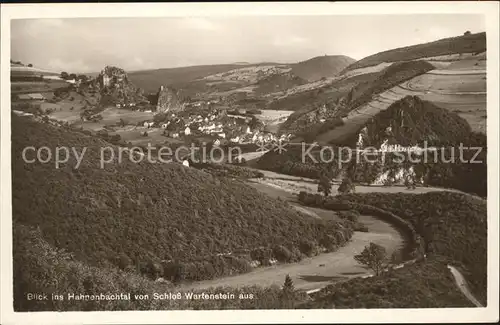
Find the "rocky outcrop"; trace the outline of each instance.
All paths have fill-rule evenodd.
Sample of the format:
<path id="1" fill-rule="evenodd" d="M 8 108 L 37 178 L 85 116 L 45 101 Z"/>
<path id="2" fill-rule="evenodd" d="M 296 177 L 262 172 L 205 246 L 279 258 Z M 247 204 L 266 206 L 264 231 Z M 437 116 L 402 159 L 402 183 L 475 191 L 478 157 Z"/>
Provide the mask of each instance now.
<path id="1" fill-rule="evenodd" d="M 175 112 L 180 111 L 184 109 L 184 104 L 180 100 L 177 92 L 174 90 L 168 87 L 161 86 L 157 94 L 157 99 L 156 112 Z"/>
<path id="2" fill-rule="evenodd" d="M 133 105 L 145 102 L 148 100 L 144 97 L 142 89 L 135 86 L 129 79 L 126 72 L 120 68 L 112 66 L 106 66 L 94 80 L 93 87 L 99 89 L 101 96 L 101 105 L 105 106 L 112 105 Z"/>

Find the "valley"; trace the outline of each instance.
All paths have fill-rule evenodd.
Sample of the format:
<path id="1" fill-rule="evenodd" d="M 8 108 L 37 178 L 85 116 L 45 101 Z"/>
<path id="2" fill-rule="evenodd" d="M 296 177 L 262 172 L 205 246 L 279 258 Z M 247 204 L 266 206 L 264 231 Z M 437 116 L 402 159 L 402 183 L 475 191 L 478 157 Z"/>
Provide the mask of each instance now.
<path id="1" fill-rule="evenodd" d="M 97 73 L 55 72 L 11 61 L 12 220 L 14 235 L 14 307 L 19 311 L 210 309 L 426 308 L 486 306 L 487 201 L 486 130 L 487 111 L 486 46 L 485 33 L 469 34 L 377 53 L 358 61 L 345 55 L 321 55 L 298 62 L 233 63 L 130 71 L 108 64 Z M 177 301 L 79 302 L 71 306 L 66 303 L 26 301 L 24 293 L 44 290 L 95 293 L 103 290 L 142 293 L 173 291 L 255 293 L 254 301 Z M 410 148 L 420 148 L 425 142 L 448 153 L 464 144 L 481 148 L 481 164 L 412 161 L 394 162 L 393 155 L 410 156 Z M 42 162 L 28 163 L 24 157 L 26 147 L 90 149 L 77 169 L 72 156 L 60 169 Z M 313 144 L 377 157 L 372 161 L 350 160 L 338 165 L 340 157 L 325 160 L 319 146 L 305 159 L 302 145 Z M 140 149 L 142 158 L 162 150 L 183 148 L 181 158 L 167 162 L 134 161 L 133 149 Z M 125 162 L 112 159 L 97 168 L 102 148 L 127 148 Z M 218 153 L 199 162 L 193 148 Z"/>

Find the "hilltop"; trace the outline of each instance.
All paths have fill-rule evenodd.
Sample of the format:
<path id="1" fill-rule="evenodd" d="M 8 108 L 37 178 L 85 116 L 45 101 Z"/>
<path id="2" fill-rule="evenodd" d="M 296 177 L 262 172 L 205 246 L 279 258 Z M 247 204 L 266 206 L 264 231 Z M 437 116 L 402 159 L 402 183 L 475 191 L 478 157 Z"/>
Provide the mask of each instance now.
<path id="1" fill-rule="evenodd" d="M 96 78 L 92 82 L 93 87 L 99 91 L 101 96 L 100 105 L 105 106 L 111 104 L 127 105 L 130 103 L 139 103 L 147 100 L 143 94 L 143 90 L 130 81 L 127 73 L 123 69 L 112 66 L 106 66 Z"/>
<path id="2" fill-rule="evenodd" d="M 318 135 L 316 139 L 341 144 L 346 144 L 354 147 L 359 138 L 359 134 L 363 129 L 363 140 L 365 146 L 374 146 L 378 148 L 386 139 L 391 144 L 399 144 L 405 146 L 422 145 L 425 140 L 429 145 L 444 144 L 456 144 L 467 141 L 472 131 L 469 124 L 457 114 L 435 105 L 431 102 L 422 100 L 417 96 L 407 96 L 390 105 L 386 110 L 382 110 L 373 116 L 366 119 L 366 123 L 349 125 L 348 122 L 323 134 Z"/>
<path id="3" fill-rule="evenodd" d="M 321 56 L 297 63 L 288 64 L 268 62 L 256 63 L 238 63 L 215 65 L 207 65 L 165 69 L 138 71 L 130 72 L 129 76 L 133 82 L 149 93 L 155 92 L 160 85 L 177 88 L 183 95 L 191 97 L 199 96 L 203 94 L 216 97 L 229 95 L 233 92 L 251 92 L 258 96 L 274 93 L 278 93 L 294 87 L 303 85 L 309 82 L 334 76 L 355 60 L 345 56 Z"/>
<path id="4" fill-rule="evenodd" d="M 321 251 L 320 244 L 332 237 L 339 246 L 349 239 L 352 231 L 348 224 L 342 226 L 338 222 L 319 220 L 298 212 L 285 202 L 268 197 L 242 182 L 226 177 L 219 177 L 174 163 L 131 162 L 126 152 L 120 164 L 117 160 L 99 169 L 100 148 L 110 148 L 117 152 L 118 148 L 99 138 L 87 135 L 65 127 L 58 127 L 12 115 L 13 215 L 14 228 L 22 225 L 39 230 L 46 241 L 57 249 L 65 249 L 77 260 L 92 266 L 124 269 L 154 278 L 162 276 L 173 281 L 200 280 L 249 271 L 253 260 L 266 264 L 274 256 L 281 261 L 295 261 L 306 255 Z M 27 146 L 54 148 L 64 146 L 82 152 L 83 148 L 88 148 L 78 169 L 74 169 L 76 161 L 73 156 L 57 170 L 53 164 L 28 164 L 23 161 L 21 151 Z"/>
<path id="5" fill-rule="evenodd" d="M 297 63 L 292 65 L 292 72 L 299 77 L 307 80 L 311 82 L 318 80 L 322 78 L 334 77 L 342 71 L 351 64 L 353 64 L 356 60 L 344 55 L 335 55 L 329 56 L 325 55 L 312 58 L 308 60 Z"/>
<path id="6" fill-rule="evenodd" d="M 398 157 L 393 163 L 391 154 L 385 154 L 384 162 L 373 164 L 363 163 L 363 158 L 358 165 L 354 159 L 348 164 L 342 166 L 345 171 L 353 168 L 354 172 L 351 176 L 354 182 L 370 183 L 393 174 L 398 176 L 402 169 L 408 171 L 410 167 L 414 169 L 415 179 L 428 185 L 452 188 L 486 197 L 487 185 L 486 136 L 473 131 L 467 121 L 455 113 L 415 96 L 407 96 L 372 115 L 361 114 L 355 118 L 321 123 L 319 128 L 310 130 L 305 139 L 329 145 L 335 150 L 344 145 L 355 149 L 361 139 L 363 148 L 374 147 L 379 149 L 383 145 L 399 145 L 405 147 L 417 145 L 423 147 L 425 141 L 429 147 L 434 146 L 448 148 L 440 154 L 438 151 L 438 162 L 431 158 L 427 161 L 411 161 L 405 160 L 405 164 L 397 163 Z M 297 147 L 288 149 L 285 153 L 268 152 L 259 159 L 255 165 L 259 168 L 302 177 L 318 178 L 321 172 L 338 166 L 335 161 L 325 164 L 315 162 L 309 159 L 302 161 L 302 151 Z M 475 151 L 467 151 L 463 153 L 464 162 L 458 159 L 460 143 L 465 147 L 481 147 L 482 151 L 475 157 Z M 318 160 L 320 145 L 310 153 Z M 467 163 L 474 157 L 476 163 Z M 448 164 L 445 159 L 453 158 Z"/>
<path id="7" fill-rule="evenodd" d="M 244 64 L 234 63 L 232 64 L 208 65 L 192 66 L 173 68 L 169 68 L 150 70 L 133 71 L 129 73 L 129 76 L 132 81 L 146 92 L 155 92 L 161 84 L 167 86 L 184 83 L 205 77 L 214 74 L 226 72 L 233 69 L 241 68 Z"/>
<path id="8" fill-rule="evenodd" d="M 406 61 L 427 58 L 450 55 L 454 54 L 471 53 L 477 54 L 486 51 L 486 32 L 471 34 L 448 38 L 443 39 L 432 42 L 393 49 L 375 54 L 362 59 L 349 65 L 342 73 L 352 70 L 375 65 L 386 62 Z"/>

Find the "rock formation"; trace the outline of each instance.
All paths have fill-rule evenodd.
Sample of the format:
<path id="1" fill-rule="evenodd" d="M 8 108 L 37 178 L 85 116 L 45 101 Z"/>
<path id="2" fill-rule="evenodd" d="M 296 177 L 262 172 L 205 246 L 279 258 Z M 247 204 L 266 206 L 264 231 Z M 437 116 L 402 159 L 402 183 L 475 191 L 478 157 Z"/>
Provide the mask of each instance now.
<path id="1" fill-rule="evenodd" d="M 125 107 L 128 105 L 133 106 L 136 104 L 146 102 L 147 100 L 144 96 L 142 90 L 134 85 L 129 79 L 126 72 L 122 69 L 114 66 L 106 66 L 95 79 L 94 82 L 93 87 L 99 89 L 101 96 L 101 106 L 118 105 Z"/>
<path id="2" fill-rule="evenodd" d="M 178 93 L 172 89 L 167 87 L 161 86 L 158 92 L 157 97 L 157 101 L 156 112 L 175 112 L 183 110 L 184 106 L 179 99 Z"/>

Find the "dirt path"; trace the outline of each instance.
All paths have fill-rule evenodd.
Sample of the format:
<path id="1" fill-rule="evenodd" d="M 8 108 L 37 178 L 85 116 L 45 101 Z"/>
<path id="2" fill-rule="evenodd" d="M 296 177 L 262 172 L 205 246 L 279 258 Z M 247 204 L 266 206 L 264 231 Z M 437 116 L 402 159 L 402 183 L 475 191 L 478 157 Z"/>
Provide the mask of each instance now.
<path id="1" fill-rule="evenodd" d="M 467 299 L 477 307 L 483 307 L 483 306 L 474 296 L 471 292 L 466 281 L 464 277 L 459 270 L 454 267 L 450 265 L 446 266 L 448 267 L 455 280 L 455 282 L 460 291 L 465 295 Z"/>

